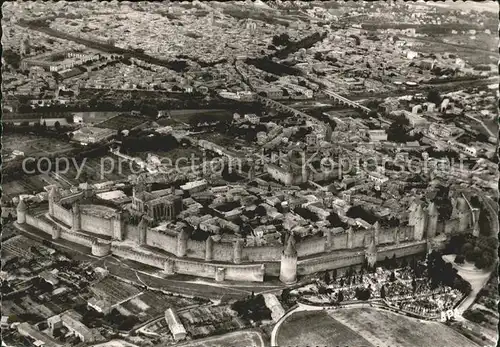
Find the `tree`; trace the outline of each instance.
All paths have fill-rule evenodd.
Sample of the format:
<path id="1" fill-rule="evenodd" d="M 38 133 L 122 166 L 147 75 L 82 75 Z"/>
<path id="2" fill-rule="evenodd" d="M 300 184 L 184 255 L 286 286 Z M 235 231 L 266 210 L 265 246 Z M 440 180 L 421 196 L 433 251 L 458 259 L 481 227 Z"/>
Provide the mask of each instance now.
<path id="1" fill-rule="evenodd" d="M 394 272 L 391 272 L 390 277 L 390 282 L 395 282 L 396 279 L 395 274 Z"/>
<path id="2" fill-rule="evenodd" d="M 343 222 L 338 215 L 338 214 L 333 211 L 332 211 L 328 217 L 327 216 L 327 221 L 329 222 L 332 227 L 343 227 L 343 228 L 347 226 L 346 223 Z"/>
<path id="3" fill-rule="evenodd" d="M 275 46 L 285 46 L 289 44 L 290 42 L 290 38 L 288 34 L 284 33 L 282 34 L 273 36 L 272 43 Z"/>
<path id="4" fill-rule="evenodd" d="M 18 53 L 14 51 L 9 49 L 5 49 L 4 51 L 3 49 L 3 60 L 4 58 L 6 65 L 11 65 L 14 69 L 18 69 L 20 65 L 21 58 L 19 54 Z"/>
<path id="5" fill-rule="evenodd" d="M 327 285 L 328 284 L 331 282 L 330 276 L 328 271 L 325 272 L 324 281 Z"/>
<path id="6" fill-rule="evenodd" d="M 491 230 L 489 222 L 489 217 L 485 209 L 481 208 L 479 214 L 478 222 L 479 226 L 480 235 L 489 236 L 491 235 Z"/>
<path id="7" fill-rule="evenodd" d="M 332 277 L 335 282 L 337 275 L 337 269 L 333 269 L 332 273 Z"/>
<path id="8" fill-rule="evenodd" d="M 355 295 L 355 297 L 359 300 L 365 301 L 369 299 L 371 295 L 371 290 L 368 288 L 356 288 Z"/>
<path id="9" fill-rule="evenodd" d="M 465 259 L 464 255 L 460 254 L 458 255 L 457 255 L 454 261 L 457 264 L 463 264 Z"/>
<path id="10" fill-rule="evenodd" d="M 54 124 L 55 129 L 58 131 L 60 130 L 61 126 L 59 121 L 56 121 Z"/>
<path id="11" fill-rule="evenodd" d="M 388 141 L 394 142 L 405 143 L 408 141 L 409 137 L 406 130 L 405 126 L 400 122 L 402 121 L 395 120 L 390 126 L 388 130 L 387 128 L 387 135 Z M 404 117 L 399 117 L 402 118 Z"/>
<path id="12" fill-rule="evenodd" d="M 386 286 L 382 285 L 380 293 L 380 297 L 383 299 L 385 299 L 386 296 L 385 287 Z"/>
<path id="13" fill-rule="evenodd" d="M 403 258 L 401 262 L 401 266 L 402 268 L 406 268 L 408 265 L 408 261 L 405 259 L 407 258 Z"/>
<path id="14" fill-rule="evenodd" d="M 267 213 L 266 208 L 261 205 L 260 205 L 255 208 L 255 214 L 262 217 L 263 215 L 264 217 Z"/>
<path id="15" fill-rule="evenodd" d="M 290 297 L 290 289 L 286 288 L 282 290 L 281 297 L 282 302 L 287 303 Z"/>
<path id="16" fill-rule="evenodd" d="M 437 105 L 440 105 L 441 101 L 441 96 L 438 90 L 433 88 L 434 89 L 429 90 L 427 97 L 427 101 L 434 103 Z"/>
<path id="17" fill-rule="evenodd" d="M 344 299 L 344 295 L 342 290 L 340 290 L 338 294 L 338 302 L 342 302 Z"/>

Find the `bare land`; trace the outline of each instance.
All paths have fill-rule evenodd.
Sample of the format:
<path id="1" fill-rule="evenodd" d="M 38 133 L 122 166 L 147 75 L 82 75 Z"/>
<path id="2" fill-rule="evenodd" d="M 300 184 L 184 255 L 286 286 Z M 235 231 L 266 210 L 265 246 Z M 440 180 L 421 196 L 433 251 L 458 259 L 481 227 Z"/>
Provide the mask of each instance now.
<path id="1" fill-rule="evenodd" d="M 293 314 L 285 321 L 278 332 L 277 341 L 279 346 L 346 346 L 369 347 L 376 347 L 374 345 L 355 331 L 330 316 L 324 311 L 303 311 Z"/>
<path id="2" fill-rule="evenodd" d="M 445 347 L 473 347 L 477 345 L 465 337 L 457 333 L 442 323 L 425 321 L 404 316 L 371 308 L 355 308 L 351 309 L 336 310 L 329 312 L 329 316 L 353 330 L 376 346 L 394 346 L 417 347 L 422 346 Z"/>

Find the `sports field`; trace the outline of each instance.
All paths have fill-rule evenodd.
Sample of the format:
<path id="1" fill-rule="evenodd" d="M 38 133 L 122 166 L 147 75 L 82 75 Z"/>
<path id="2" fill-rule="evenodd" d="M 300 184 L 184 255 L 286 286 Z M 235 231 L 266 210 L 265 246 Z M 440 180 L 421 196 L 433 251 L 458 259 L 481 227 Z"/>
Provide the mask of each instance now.
<path id="1" fill-rule="evenodd" d="M 280 328 L 277 338 L 279 346 L 364 346 L 383 347 L 395 346 L 416 347 L 424 346 L 443 347 L 478 347 L 473 342 L 441 323 L 424 321 L 372 308 L 347 308 L 330 311 L 303 311 L 294 314 L 287 319 Z"/>
<path id="2" fill-rule="evenodd" d="M 229 347 L 239 346 L 252 347 L 263 347 L 266 345 L 260 333 L 253 331 L 242 331 L 234 332 L 218 336 L 211 337 L 203 339 L 195 340 L 182 344 L 176 346 L 180 347 Z"/>

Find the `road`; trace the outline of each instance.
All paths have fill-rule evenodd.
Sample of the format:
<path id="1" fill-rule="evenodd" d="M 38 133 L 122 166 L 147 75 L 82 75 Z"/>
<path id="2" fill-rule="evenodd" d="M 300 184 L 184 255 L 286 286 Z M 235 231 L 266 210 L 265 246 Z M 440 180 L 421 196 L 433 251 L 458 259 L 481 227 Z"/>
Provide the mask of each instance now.
<path id="1" fill-rule="evenodd" d="M 477 295 L 487 282 L 491 275 L 491 271 L 485 271 L 477 269 L 473 266 L 469 266 L 469 267 L 456 264 L 454 261 L 455 255 L 444 255 L 443 258 L 446 261 L 451 263 L 455 269 L 457 269 L 459 275 L 465 280 L 471 284 L 472 291 L 465 300 L 464 300 L 457 306 L 456 311 L 459 315 L 459 317 L 454 317 L 458 320 L 465 320 L 462 316 L 465 311 L 473 304 L 476 299 Z"/>
<path id="2" fill-rule="evenodd" d="M 464 113 L 464 116 L 470 119 L 479 123 L 485 130 L 488 133 L 490 137 L 496 138 L 496 136 L 488 127 L 483 121 L 477 118 L 466 113 Z"/>

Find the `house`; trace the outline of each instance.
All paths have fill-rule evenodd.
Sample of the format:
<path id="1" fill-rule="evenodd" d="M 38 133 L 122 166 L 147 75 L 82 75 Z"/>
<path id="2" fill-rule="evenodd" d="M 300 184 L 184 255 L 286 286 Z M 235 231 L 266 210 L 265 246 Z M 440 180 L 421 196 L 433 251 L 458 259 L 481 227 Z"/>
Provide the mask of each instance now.
<path id="1" fill-rule="evenodd" d="M 450 106 L 450 99 L 447 98 L 443 100 L 440 105 L 440 112 L 443 112 L 450 108 L 451 104 Z"/>
<path id="2" fill-rule="evenodd" d="M 368 131 L 368 135 L 370 142 L 374 142 L 387 141 L 387 134 L 385 130 L 381 129 L 378 129 L 374 130 L 370 130 Z"/>
<path id="3" fill-rule="evenodd" d="M 62 345 L 53 340 L 49 336 L 33 327 L 33 326 L 26 322 L 18 324 L 17 329 L 20 335 L 29 337 L 34 340 L 33 343 L 34 344 L 40 345 L 40 341 L 44 347 L 61 347 Z"/>
<path id="4" fill-rule="evenodd" d="M 104 300 L 100 300 L 95 297 L 93 297 L 88 300 L 87 305 L 91 308 L 98 312 L 105 314 L 108 314 L 111 310 L 111 305 L 108 301 Z"/>
<path id="5" fill-rule="evenodd" d="M 41 273 L 40 272 L 39 277 L 42 279 L 53 286 L 57 285 L 59 282 L 59 280 L 51 273 L 47 271 L 45 271 Z"/>
<path id="6" fill-rule="evenodd" d="M 202 179 L 197 181 L 192 181 L 180 186 L 181 189 L 191 194 L 205 190 L 208 186 L 208 182 L 206 180 Z"/>
<path id="7" fill-rule="evenodd" d="M 260 122 L 260 118 L 255 114 L 251 113 L 253 114 L 246 114 L 244 115 L 244 119 L 253 124 L 258 124 Z"/>
<path id="8" fill-rule="evenodd" d="M 285 315 L 285 311 L 283 307 L 277 298 L 274 294 L 267 293 L 262 295 L 265 301 L 265 303 L 267 307 L 271 312 L 271 317 L 275 323 L 276 322 L 280 320 L 279 319 Z"/>
<path id="9" fill-rule="evenodd" d="M 410 126 L 415 127 L 422 126 L 427 124 L 427 120 L 424 118 L 414 113 L 406 112 L 404 114 L 406 119 L 409 121 Z"/>
<path id="10" fill-rule="evenodd" d="M 185 339 L 187 334 L 185 329 L 182 323 L 177 314 L 172 308 L 168 308 L 165 312 L 165 319 L 167 323 L 171 333 L 175 341 L 177 341 Z"/>
<path id="11" fill-rule="evenodd" d="M 78 315 L 75 311 L 71 310 L 63 313 L 61 316 L 62 325 L 68 329 L 72 333 L 76 336 L 83 342 L 93 342 L 95 339 L 93 332 L 78 319 Z"/>

